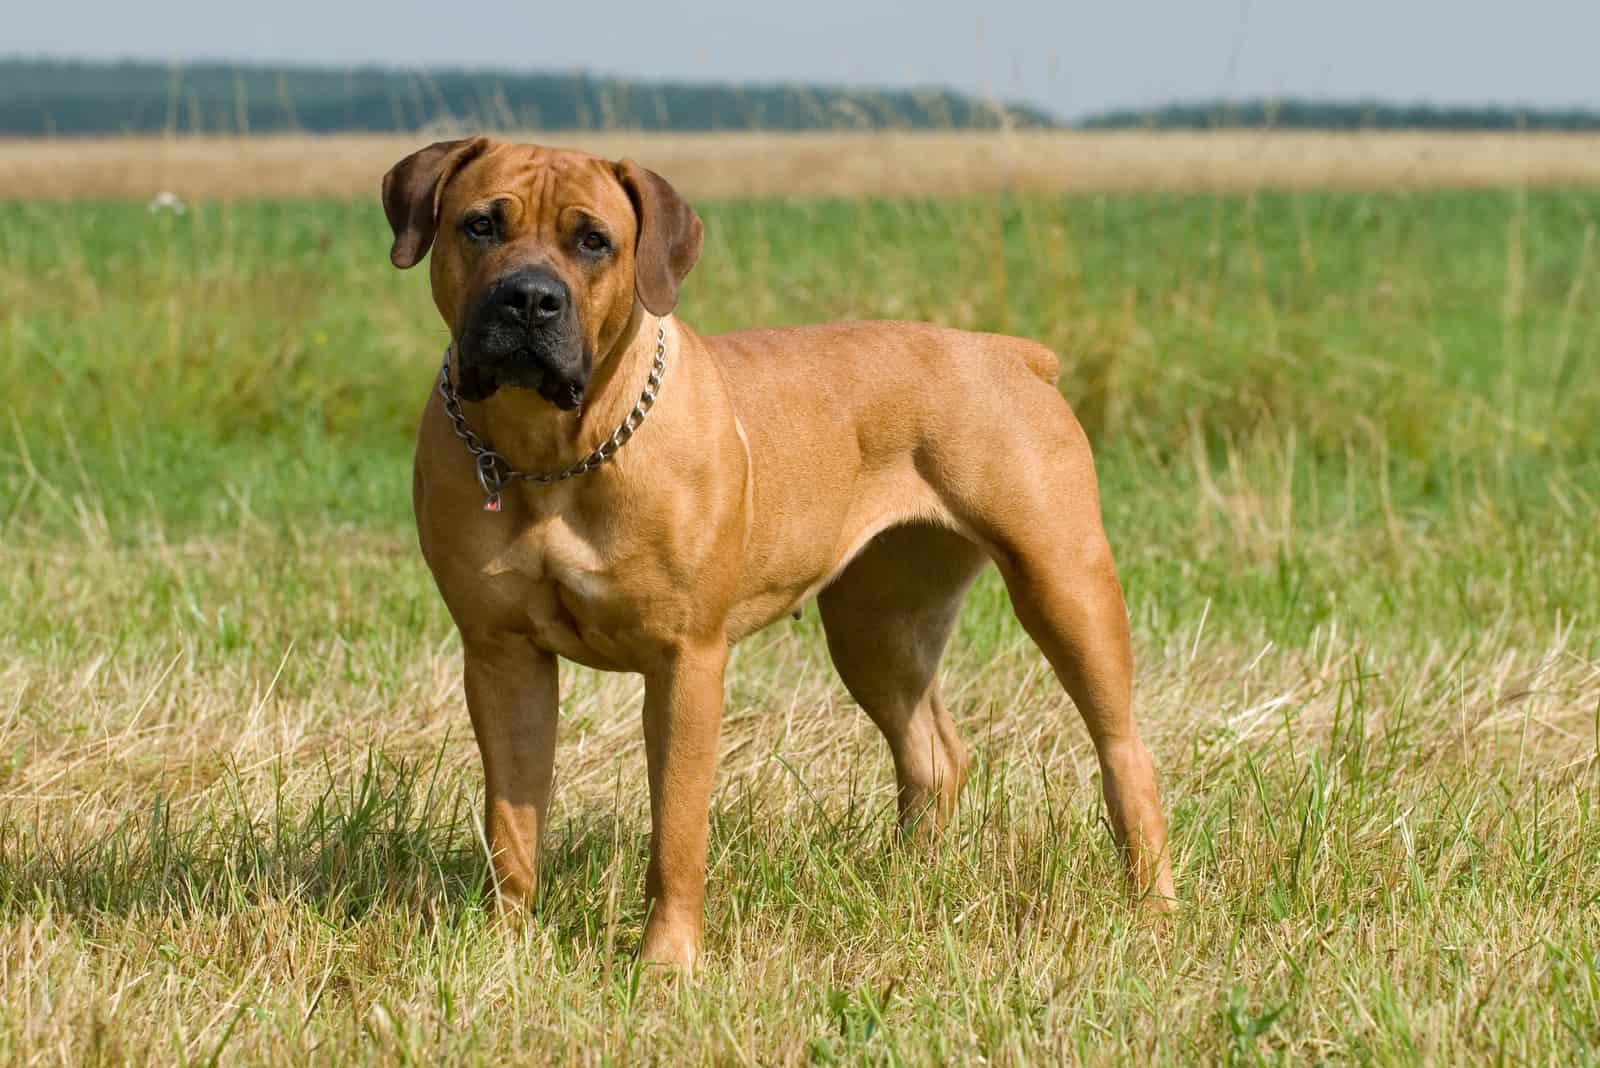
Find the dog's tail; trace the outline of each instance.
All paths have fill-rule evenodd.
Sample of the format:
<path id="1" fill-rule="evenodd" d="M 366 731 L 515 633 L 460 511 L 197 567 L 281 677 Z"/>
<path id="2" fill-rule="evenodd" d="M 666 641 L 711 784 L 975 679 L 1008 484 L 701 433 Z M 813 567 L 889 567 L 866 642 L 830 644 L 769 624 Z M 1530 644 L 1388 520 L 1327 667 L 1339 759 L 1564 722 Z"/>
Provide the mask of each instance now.
<path id="1" fill-rule="evenodd" d="M 1051 349 L 1035 341 L 998 333 L 981 332 L 971 336 L 980 340 L 981 350 L 986 361 L 1010 362 L 1017 361 L 1029 372 L 1053 387 L 1057 384 L 1060 371 L 1060 360 Z"/>
<path id="2" fill-rule="evenodd" d="M 1060 361 L 1056 354 L 1046 346 L 1026 339 L 1007 338 L 1013 347 L 1013 351 L 1019 356 L 1033 374 L 1052 385 L 1057 383 L 1060 370 Z"/>

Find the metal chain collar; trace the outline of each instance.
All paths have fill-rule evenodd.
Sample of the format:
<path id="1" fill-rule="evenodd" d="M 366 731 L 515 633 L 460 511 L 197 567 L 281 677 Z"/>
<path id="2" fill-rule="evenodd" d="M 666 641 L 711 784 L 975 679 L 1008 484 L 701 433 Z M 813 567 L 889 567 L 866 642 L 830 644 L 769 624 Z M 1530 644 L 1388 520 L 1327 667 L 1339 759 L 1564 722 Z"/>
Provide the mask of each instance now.
<path id="1" fill-rule="evenodd" d="M 447 347 L 440 367 L 438 390 L 454 431 L 474 459 L 477 477 L 486 497 L 484 511 L 497 512 L 501 510 L 501 490 L 509 481 L 522 480 L 548 484 L 564 481 L 599 467 L 611 459 L 634 434 L 655 402 L 665 370 L 665 337 L 664 322 L 658 322 L 657 343 L 653 364 L 645 387 L 637 403 L 611 435 L 581 460 L 558 472 L 540 473 L 519 471 L 475 433 L 467 423 L 460 401 L 449 375 L 451 348 Z"/>

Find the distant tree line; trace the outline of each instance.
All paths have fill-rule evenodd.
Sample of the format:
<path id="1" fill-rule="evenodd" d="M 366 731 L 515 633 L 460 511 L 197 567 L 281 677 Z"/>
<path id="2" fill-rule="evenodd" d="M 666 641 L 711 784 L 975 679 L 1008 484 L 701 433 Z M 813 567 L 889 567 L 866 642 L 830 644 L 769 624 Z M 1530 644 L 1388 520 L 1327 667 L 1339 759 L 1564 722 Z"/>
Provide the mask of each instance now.
<path id="1" fill-rule="evenodd" d="M 1038 109 L 994 104 L 950 91 L 869 91 L 803 85 L 733 86 L 641 83 L 580 72 L 539 74 L 451 70 L 339 69 L 202 63 L 173 65 L 151 63 L 0 59 L 0 135 L 73 135 L 119 133 L 410 132 L 431 128 L 618 129 L 701 131 L 750 129 L 789 130 L 857 128 L 990 128 L 1006 125 L 1033 127 L 1057 124 Z"/>
<path id="2" fill-rule="evenodd" d="M 683 131 L 1050 127 L 1064 125 L 1037 107 L 995 103 L 948 90 L 872 90 L 803 85 L 734 86 L 638 82 L 583 72 L 539 73 L 451 70 L 347 69 L 217 63 L 96 62 L 0 58 L 0 136 L 138 133 L 408 132 L 473 128 L 678 130 Z M 1371 101 L 1337 102 L 1287 99 L 1201 102 L 1104 112 L 1078 121 L 1079 128 L 1191 129 L 1262 128 L 1335 130 L 1394 129 L 1600 131 L 1600 111 L 1400 105 Z"/>
<path id="3" fill-rule="evenodd" d="M 1200 130 L 1238 128 L 1268 128 L 1334 130 L 1438 130 L 1493 131 L 1535 130 L 1550 131 L 1600 131 L 1600 111 L 1570 110 L 1535 110 L 1507 107 L 1446 107 L 1423 105 L 1401 105 L 1371 101 L 1335 102 L 1288 99 L 1278 100 L 1217 101 L 1170 105 L 1144 110 L 1119 110 L 1096 115 L 1078 124 L 1086 128 L 1128 128 Z"/>

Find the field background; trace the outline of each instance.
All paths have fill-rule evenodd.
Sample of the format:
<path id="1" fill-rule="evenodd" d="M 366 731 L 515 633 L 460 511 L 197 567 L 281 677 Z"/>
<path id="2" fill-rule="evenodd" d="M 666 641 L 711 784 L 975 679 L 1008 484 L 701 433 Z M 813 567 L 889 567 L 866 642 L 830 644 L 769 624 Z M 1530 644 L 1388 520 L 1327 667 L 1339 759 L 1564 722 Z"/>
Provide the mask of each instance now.
<path id="1" fill-rule="evenodd" d="M 888 754 L 829 670 L 814 612 L 747 641 L 731 667 L 711 848 L 708 969 L 693 981 L 664 980 L 636 969 L 646 829 L 637 679 L 568 669 L 546 890 L 534 925 L 511 935 L 491 925 L 481 897 L 480 776 L 459 690 L 459 645 L 415 548 L 408 503 L 410 438 L 444 341 L 420 272 L 392 271 L 375 180 L 410 143 L 379 138 L 0 144 L 0 471 L 0 1060 L 9 1063 L 452 1061 L 619 1063 L 1586 1062 L 1600 1058 L 1600 436 L 1600 211 L 1594 139 L 948 134 L 577 140 L 653 163 L 698 198 L 709 236 L 679 313 L 702 331 L 849 317 L 915 317 L 1039 338 L 1063 355 L 1062 387 L 1090 431 L 1135 631 L 1140 716 L 1163 777 L 1182 911 L 1166 922 L 1139 921 L 1124 902 L 1085 733 L 988 575 L 973 593 L 946 664 L 946 693 L 977 758 L 959 827 L 933 856 L 896 848 Z M 194 197 L 182 215 L 145 206 L 158 188 Z M 1328 147 L 1375 146 L 1365 172 Z M 1413 149 L 1456 145 L 1452 163 Z"/>

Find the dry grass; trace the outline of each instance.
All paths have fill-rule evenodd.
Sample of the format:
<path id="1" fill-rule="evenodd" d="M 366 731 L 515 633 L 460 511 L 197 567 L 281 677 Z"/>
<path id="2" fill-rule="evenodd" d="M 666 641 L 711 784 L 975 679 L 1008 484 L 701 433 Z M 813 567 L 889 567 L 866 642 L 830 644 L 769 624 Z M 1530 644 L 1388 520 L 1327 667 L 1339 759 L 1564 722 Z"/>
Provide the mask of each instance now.
<path id="1" fill-rule="evenodd" d="M 1535 645 L 1502 628 L 1417 645 L 1378 638 L 1357 617 L 1331 617 L 1295 649 L 1215 639 L 1205 614 L 1139 628 L 1141 718 L 1163 771 L 1185 912 L 1154 930 L 1128 922 L 1098 811 L 1095 760 L 1071 709 L 989 581 L 976 592 L 947 667 L 949 694 L 979 761 L 960 830 L 940 857 L 904 855 L 888 843 L 893 786 L 882 742 L 833 679 L 814 620 L 778 627 L 740 648 L 731 672 L 711 860 L 710 967 L 695 984 L 665 984 L 635 972 L 646 797 L 635 678 L 566 669 L 548 893 L 538 922 L 519 934 L 494 929 L 476 904 L 479 775 L 459 691 L 460 653 L 441 612 L 398 627 L 370 591 L 399 578 L 398 604 L 417 606 L 430 598 L 406 533 L 291 538 L 248 521 L 229 536 L 118 547 L 90 508 L 79 543 L 4 550 L 34 644 L 1 668 L 0 856 L 10 881 L 0 951 L 0 1059 L 16 1063 L 200 1061 L 223 1049 L 234 1063 L 389 1062 L 673 1063 L 1199 1061 L 1352 1057 L 1381 1063 L 1546 1058 L 1595 1047 L 1600 991 L 1593 968 L 1594 736 L 1600 664 L 1569 624 Z M 1197 513 L 1233 514 L 1199 489 L 1187 503 Z M 169 583 L 182 610 L 159 612 Z"/>
<path id="2" fill-rule="evenodd" d="M 585 149 L 606 157 L 632 156 L 670 176 L 680 189 L 693 197 L 915 195 L 973 194 L 1000 191 L 1072 191 L 1304 189 L 1373 190 L 1437 188 L 1574 187 L 1600 185 L 1600 135 L 1564 134 L 1217 132 L 964 132 L 651 134 L 562 132 L 507 135 Z M 189 197 L 368 196 L 387 167 L 430 137 L 342 135 L 246 137 L 145 137 L 0 141 L 0 197 L 60 199 L 151 196 L 166 189 Z"/>

